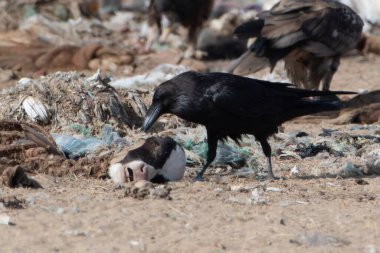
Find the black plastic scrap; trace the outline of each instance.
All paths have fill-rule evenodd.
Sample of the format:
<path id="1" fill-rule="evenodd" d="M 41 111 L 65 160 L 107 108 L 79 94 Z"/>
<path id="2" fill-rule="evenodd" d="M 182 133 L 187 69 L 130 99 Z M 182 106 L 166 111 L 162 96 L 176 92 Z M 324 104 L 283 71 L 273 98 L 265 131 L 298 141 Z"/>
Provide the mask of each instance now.
<path id="1" fill-rule="evenodd" d="M 302 143 L 297 144 L 296 152 L 301 158 L 312 157 L 316 156 L 319 153 L 325 151 L 329 153 L 330 155 L 334 155 L 336 157 L 342 157 L 344 156 L 343 152 L 340 152 L 335 150 L 328 146 L 326 142 L 321 143 L 315 144 L 312 143 L 308 145 L 306 145 Z"/>

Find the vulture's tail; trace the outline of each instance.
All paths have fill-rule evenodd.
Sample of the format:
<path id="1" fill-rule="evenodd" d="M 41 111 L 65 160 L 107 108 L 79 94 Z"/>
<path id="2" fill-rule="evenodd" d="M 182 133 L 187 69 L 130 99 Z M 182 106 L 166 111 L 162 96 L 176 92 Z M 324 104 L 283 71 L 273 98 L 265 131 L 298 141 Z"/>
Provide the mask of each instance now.
<path id="1" fill-rule="evenodd" d="M 227 69 L 227 73 L 231 73 L 239 75 L 246 75 L 250 73 L 254 73 L 263 69 L 270 66 L 270 62 L 268 58 L 264 57 L 260 57 L 256 56 L 255 52 L 249 50 L 246 52 L 232 63 Z"/>

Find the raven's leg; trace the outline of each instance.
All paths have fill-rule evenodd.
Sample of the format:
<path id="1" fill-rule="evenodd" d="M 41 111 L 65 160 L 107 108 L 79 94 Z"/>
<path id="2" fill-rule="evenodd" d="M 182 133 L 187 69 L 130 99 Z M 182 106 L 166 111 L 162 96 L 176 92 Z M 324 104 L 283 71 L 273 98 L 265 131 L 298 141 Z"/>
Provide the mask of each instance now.
<path id="1" fill-rule="evenodd" d="M 210 133 L 210 131 L 207 131 L 208 149 L 207 156 L 207 160 L 205 164 L 202 169 L 202 170 L 199 171 L 194 179 L 194 181 L 204 181 L 203 175 L 204 173 L 216 157 L 217 144 L 218 140 L 217 136 L 214 134 Z"/>
<path id="2" fill-rule="evenodd" d="M 267 158 L 268 166 L 268 175 L 269 179 L 276 179 L 276 178 L 273 173 L 272 169 L 271 154 L 271 147 L 265 137 L 264 139 L 260 139 L 259 141 L 262 147 L 264 153 Z"/>

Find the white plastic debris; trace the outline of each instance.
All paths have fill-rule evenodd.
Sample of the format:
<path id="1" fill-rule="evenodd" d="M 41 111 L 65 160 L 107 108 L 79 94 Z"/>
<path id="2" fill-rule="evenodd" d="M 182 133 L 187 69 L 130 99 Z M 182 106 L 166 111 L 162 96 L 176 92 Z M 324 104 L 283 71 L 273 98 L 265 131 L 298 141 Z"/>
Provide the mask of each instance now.
<path id="1" fill-rule="evenodd" d="M 28 116 L 34 121 L 40 121 L 46 123 L 48 120 L 48 114 L 44 105 L 39 99 L 31 96 L 27 96 L 23 101 L 22 104 L 23 108 Z"/>
<path id="2" fill-rule="evenodd" d="M 346 162 L 343 167 L 343 172 L 346 177 L 359 177 L 363 176 L 363 172 L 353 164 L 349 162 Z"/>
<path id="3" fill-rule="evenodd" d="M 262 77 L 263 80 L 274 82 L 287 83 L 291 83 L 291 81 L 286 77 L 286 73 L 284 71 L 283 73 L 278 71 L 273 71 L 275 72 L 269 73 L 267 74 Z"/>
<path id="4" fill-rule="evenodd" d="M 144 252 L 145 250 L 145 245 L 142 239 L 141 238 L 138 240 L 130 240 L 129 242 L 131 246 L 135 249 L 140 250 L 138 251 Z"/>
<path id="5" fill-rule="evenodd" d="M 375 245 L 371 244 L 369 245 L 367 245 L 366 249 L 367 247 L 367 252 L 370 253 L 379 253 L 379 252 L 376 247 Z"/>
<path id="6" fill-rule="evenodd" d="M 100 77 L 101 74 L 100 69 L 97 69 L 96 73 L 93 75 L 87 78 L 86 77 L 86 81 L 87 81 L 92 84 L 93 84 L 99 81 Z"/>
<path id="7" fill-rule="evenodd" d="M 246 186 L 246 185 L 241 184 L 239 185 L 234 185 L 230 187 L 230 190 L 234 192 L 248 192 L 254 188 L 255 187 L 250 186 Z"/>
<path id="8" fill-rule="evenodd" d="M 280 155 L 279 157 L 282 158 L 293 158 L 297 160 L 301 161 L 302 159 L 297 153 L 289 150 L 283 150 Z"/>
<path id="9" fill-rule="evenodd" d="M 258 205 L 262 204 L 266 204 L 266 201 L 264 197 L 263 196 L 264 192 L 263 188 L 255 188 L 251 193 L 251 200 L 253 204 L 258 204 Z"/>
<path id="10" fill-rule="evenodd" d="M 290 171 L 290 175 L 293 176 L 297 176 L 300 172 L 296 164 Z"/>
<path id="11" fill-rule="evenodd" d="M 9 216 L 5 214 L 0 214 L 0 225 L 9 225 L 11 224 L 11 220 L 10 222 L 11 219 L 10 216 Z"/>
<path id="12" fill-rule="evenodd" d="M 165 64 L 161 64 L 152 70 L 152 71 L 142 75 L 138 75 L 113 81 L 109 84 L 115 88 L 132 88 L 143 87 L 148 88 L 146 87 L 157 85 L 161 83 L 171 79 L 180 74 L 189 70 L 186 66 L 180 65 Z"/>
<path id="13" fill-rule="evenodd" d="M 363 154 L 362 159 L 365 163 L 369 171 L 376 174 L 380 174 L 380 149 L 376 149 L 369 152 L 370 153 Z"/>
<path id="14" fill-rule="evenodd" d="M 269 192 L 282 192 L 282 189 L 280 188 L 273 187 L 270 187 L 266 188 L 266 191 Z"/>
<path id="15" fill-rule="evenodd" d="M 33 79 L 27 78 L 21 78 L 17 83 L 17 85 L 22 87 L 26 87 L 33 84 L 34 83 Z"/>

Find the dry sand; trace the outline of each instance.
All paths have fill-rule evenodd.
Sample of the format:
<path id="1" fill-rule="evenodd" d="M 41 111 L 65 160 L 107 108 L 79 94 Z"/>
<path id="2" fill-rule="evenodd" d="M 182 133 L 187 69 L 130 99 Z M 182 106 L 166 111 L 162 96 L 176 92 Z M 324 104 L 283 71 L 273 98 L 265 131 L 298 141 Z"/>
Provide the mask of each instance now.
<path id="1" fill-rule="evenodd" d="M 23 208 L 19 209 L 0 207 L 0 221 L 2 215 L 8 215 L 14 225 L 0 225 L 0 252 L 174 252 L 360 252 L 377 253 L 380 248 L 380 177 L 363 178 L 368 184 L 358 184 L 353 177 L 348 179 L 315 177 L 309 168 L 317 165 L 322 162 L 318 156 L 310 159 L 302 174 L 311 176 L 303 178 L 290 178 L 287 172 L 279 170 L 285 165 L 291 167 L 297 164 L 301 167 L 304 161 L 285 161 L 274 158 L 274 170 L 278 175 L 287 176 L 285 180 L 260 182 L 253 178 L 238 178 L 232 175 L 207 174 L 208 182 L 191 183 L 193 169 L 182 181 L 170 184 L 172 200 L 138 200 L 124 197 L 124 190 L 115 190 L 112 182 L 71 176 L 56 178 L 44 175 L 34 176 L 45 188 L 40 190 L 0 188 L 0 200 L 13 196 L 23 202 Z M 333 90 L 379 89 L 380 73 L 378 69 L 380 58 L 349 57 L 344 59 L 332 85 Z M 316 124 L 285 123 L 285 131 L 294 130 L 302 130 L 308 132 L 319 132 L 326 123 Z M 252 192 L 259 193 L 266 189 L 258 198 L 252 198 Z M 230 187 L 241 190 L 231 192 Z"/>

